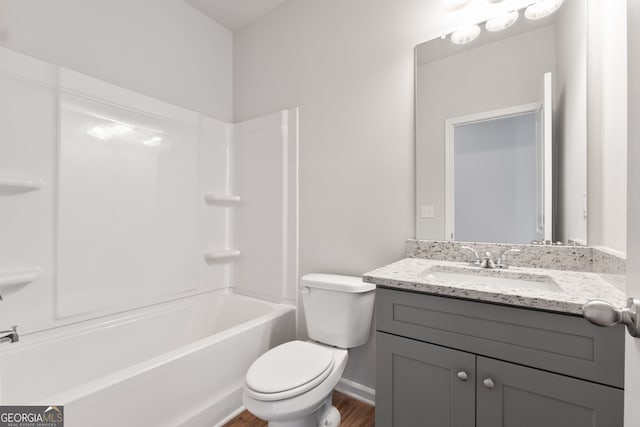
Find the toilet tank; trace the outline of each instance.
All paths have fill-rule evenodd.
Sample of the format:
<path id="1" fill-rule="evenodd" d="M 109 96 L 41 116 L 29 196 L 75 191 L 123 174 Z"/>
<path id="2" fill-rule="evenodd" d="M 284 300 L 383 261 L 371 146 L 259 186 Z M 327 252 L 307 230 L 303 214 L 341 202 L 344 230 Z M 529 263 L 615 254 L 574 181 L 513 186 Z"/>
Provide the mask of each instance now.
<path id="1" fill-rule="evenodd" d="M 322 343 L 342 348 L 352 348 L 363 344 L 368 340 L 372 321 L 375 293 L 375 285 L 364 283 L 360 277 L 347 276 L 330 274 L 307 274 L 301 278 L 300 289 L 308 334 L 311 339 Z"/>

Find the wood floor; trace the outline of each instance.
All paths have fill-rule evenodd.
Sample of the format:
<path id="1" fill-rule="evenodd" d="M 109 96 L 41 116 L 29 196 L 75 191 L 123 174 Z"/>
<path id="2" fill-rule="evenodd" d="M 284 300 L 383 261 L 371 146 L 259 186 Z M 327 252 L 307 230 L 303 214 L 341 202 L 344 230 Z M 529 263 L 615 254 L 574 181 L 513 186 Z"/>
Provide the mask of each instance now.
<path id="1" fill-rule="evenodd" d="M 334 392 L 333 399 L 333 403 L 339 411 L 341 415 L 341 427 L 374 427 L 375 411 L 374 407 L 349 397 L 339 392 Z M 244 411 L 223 427 L 266 427 L 268 422 L 258 419 L 247 411 Z"/>

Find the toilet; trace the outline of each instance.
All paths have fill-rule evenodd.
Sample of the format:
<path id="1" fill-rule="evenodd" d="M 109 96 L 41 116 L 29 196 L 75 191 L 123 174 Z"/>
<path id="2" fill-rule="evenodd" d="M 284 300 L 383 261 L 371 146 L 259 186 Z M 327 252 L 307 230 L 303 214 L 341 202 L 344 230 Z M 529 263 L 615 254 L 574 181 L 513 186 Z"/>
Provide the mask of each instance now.
<path id="1" fill-rule="evenodd" d="M 340 414 L 331 401 L 334 388 L 341 377 L 348 359 L 348 349 L 364 344 L 369 338 L 374 303 L 375 285 L 365 283 L 358 277 L 327 274 L 307 274 L 301 278 L 299 291 L 302 299 L 309 341 L 292 341 L 278 346 L 265 353 L 253 363 L 246 374 L 243 398 L 247 410 L 259 418 L 268 421 L 270 427 L 338 427 L 340 423 Z"/>

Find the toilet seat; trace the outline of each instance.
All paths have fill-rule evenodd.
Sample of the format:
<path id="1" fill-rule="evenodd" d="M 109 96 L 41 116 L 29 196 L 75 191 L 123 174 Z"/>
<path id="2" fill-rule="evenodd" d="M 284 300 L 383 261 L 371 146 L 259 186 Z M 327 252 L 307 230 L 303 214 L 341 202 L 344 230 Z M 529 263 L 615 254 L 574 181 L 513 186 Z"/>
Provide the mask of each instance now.
<path id="1" fill-rule="evenodd" d="M 286 399 L 297 396 L 312 389 L 325 380 L 334 368 L 335 356 L 331 349 L 321 345 L 302 341 L 292 341 L 276 347 L 265 353 L 252 364 L 246 376 L 246 389 L 248 394 L 255 399 L 263 401 L 272 401 Z"/>

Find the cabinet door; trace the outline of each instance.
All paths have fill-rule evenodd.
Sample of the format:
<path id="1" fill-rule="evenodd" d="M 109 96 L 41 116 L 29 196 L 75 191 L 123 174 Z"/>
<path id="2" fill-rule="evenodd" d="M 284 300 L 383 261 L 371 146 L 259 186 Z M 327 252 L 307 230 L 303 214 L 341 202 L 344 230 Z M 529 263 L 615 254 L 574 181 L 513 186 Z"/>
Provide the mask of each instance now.
<path id="1" fill-rule="evenodd" d="M 376 337 L 377 353 L 376 426 L 388 427 L 475 427 L 475 355 L 384 333 L 378 332 Z"/>
<path id="2" fill-rule="evenodd" d="M 478 356 L 477 361 L 477 427 L 623 427 L 623 391 L 616 388 L 597 384 L 564 376 Z"/>

